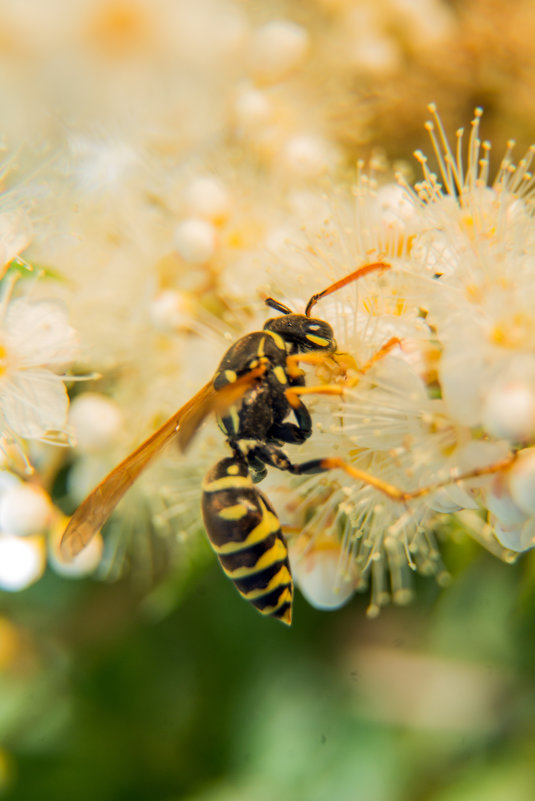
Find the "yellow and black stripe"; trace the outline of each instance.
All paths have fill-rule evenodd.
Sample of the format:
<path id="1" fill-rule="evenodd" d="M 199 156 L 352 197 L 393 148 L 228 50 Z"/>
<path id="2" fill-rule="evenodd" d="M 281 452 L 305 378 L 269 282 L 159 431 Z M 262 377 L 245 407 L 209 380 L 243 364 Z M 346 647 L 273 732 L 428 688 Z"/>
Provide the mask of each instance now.
<path id="1" fill-rule="evenodd" d="M 214 380 L 214 387 L 217 391 L 229 384 L 236 382 L 246 371 L 250 371 L 264 365 L 266 369 L 283 387 L 288 381 L 285 368 L 288 351 L 285 341 L 279 334 L 269 331 L 263 331 L 250 334 L 238 341 L 225 355 L 217 370 Z M 247 396 L 243 395 L 238 404 L 229 405 L 224 414 L 217 416 L 218 424 L 226 437 L 233 439 L 240 438 L 243 433 L 243 422 L 241 411 Z M 255 406 L 258 407 L 258 399 Z"/>
<path id="2" fill-rule="evenodd" d="M 202 511 L 208 537 L 226 575 L 231 579 L 242 596 L 256 607 L 262 614 L 274 617 L 290 626 L 292 615 L 293 585 L 288 558 L 288 551 L 276 513 L 267 498 L 254 486 L 245 459 L 235 456 L 222 459 L 208 473 L 203 484 Z"/>

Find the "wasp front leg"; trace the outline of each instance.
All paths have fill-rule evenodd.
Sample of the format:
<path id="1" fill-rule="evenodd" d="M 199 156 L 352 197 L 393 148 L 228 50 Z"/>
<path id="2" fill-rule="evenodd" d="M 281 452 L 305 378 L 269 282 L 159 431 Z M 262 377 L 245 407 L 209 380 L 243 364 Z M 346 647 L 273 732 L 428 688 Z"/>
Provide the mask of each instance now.
<path id="1" fill-rule="evenodd" d="M 346 378 L 350 372 L 359 376 L 366 373 L 379 361 L 386 357 L 395 347 L 402 347 L 403 341 L 397 337 L 392 337 L 373 353 L 364 364 L 358 364 L 355 358 L 349 354 L 342 352 L 337 352 L 328 354 L 316 353 L 293 354 L 287 357 L 287 372 L 291 377 L 304 375 L 298 364 L 308 364 L 320 368 L 325 366 L 330 373 L 337 377 Z M 349 383 L 354 383 L 356 379 L 352 378 Z"/>

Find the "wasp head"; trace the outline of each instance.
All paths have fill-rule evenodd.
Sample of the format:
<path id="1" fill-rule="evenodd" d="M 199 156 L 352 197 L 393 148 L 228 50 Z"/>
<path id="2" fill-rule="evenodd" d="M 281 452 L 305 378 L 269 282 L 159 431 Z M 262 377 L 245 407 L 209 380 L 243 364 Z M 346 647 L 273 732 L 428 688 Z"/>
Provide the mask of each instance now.
<path id="1" fill-rule="evenodd" d="M 292 346 L 292 350 L 302 352 L 317 350 L 322 351 L 332 352 L 337 348 L 332 327 L 324 321 L 304 315 L 292 313 L 285 313 L 283 317 L 267 319 L 264 329 L 277 334 Z"/>

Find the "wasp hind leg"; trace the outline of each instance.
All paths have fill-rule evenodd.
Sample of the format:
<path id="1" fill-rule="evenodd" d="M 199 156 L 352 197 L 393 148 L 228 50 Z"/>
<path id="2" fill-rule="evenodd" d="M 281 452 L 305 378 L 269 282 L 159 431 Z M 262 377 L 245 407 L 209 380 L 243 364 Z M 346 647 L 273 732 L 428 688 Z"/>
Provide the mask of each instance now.
<path id="1" fill-rule="evenodd" d="M 298 464 L 292 462 L 283 450 L 270 443 L 265 444 L 259 444 L 252 449 L 249 454 L 249 458 L 253 457 L 255 459 L 280 470 L 287 471 L 293 474 L 305 474 L 320 473 L 332 468 L 324 465 L 325 459 L 316 459 Z"/>
<path id="2" fill-rule="evenodd" d="M 463 473 L 452 473 L 446 479 L 434 482 L 410 491 L 406 491 L 358 468 L 338 457 L 327 457 L 310 460 L 297 464 L 293 463 L 282 450 L 268 444 L 256 446 L 252 452 L 255 457 L 278 469 L 287 471 L 295 475 L 305 475 L 316 474 L 339 468 L 352 478 L 374 488 L 392 500 L 403 503 L 418 499 L 446 486 L 482 476 L 494 474 L 510 468 L 516 459 L 516 453 L 512 453 L 503 459 L 492 464 Z"/>

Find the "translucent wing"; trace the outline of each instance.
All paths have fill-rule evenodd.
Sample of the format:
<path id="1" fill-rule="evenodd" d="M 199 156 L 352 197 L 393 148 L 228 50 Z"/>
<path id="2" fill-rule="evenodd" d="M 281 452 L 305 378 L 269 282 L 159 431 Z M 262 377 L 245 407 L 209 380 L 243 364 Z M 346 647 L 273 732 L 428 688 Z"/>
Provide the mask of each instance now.
<path id="1" fill-rule="evenodd" d="M 182 452 L 186 449 L 199 426 L 211 412 L 221 413 L 234 403 L 240 400 L 243 395 L 264 373 L 266 368 L 262 365 L 247 373 L 232 383 L 217 391 L 213 387 L 213 382 L 208 383 L 157 430 L 108 474 L 80 505 L 70 520 L 60 542 L 60 549 L 63 557 L 68 560 L 73 559 L 89 542 L 109 517 L 125 493 L 157 454 L 175 437 Z"/>

